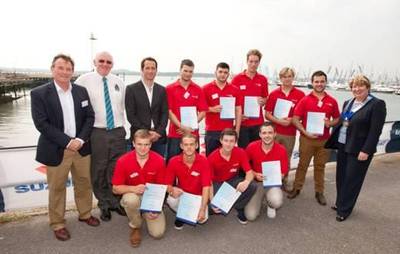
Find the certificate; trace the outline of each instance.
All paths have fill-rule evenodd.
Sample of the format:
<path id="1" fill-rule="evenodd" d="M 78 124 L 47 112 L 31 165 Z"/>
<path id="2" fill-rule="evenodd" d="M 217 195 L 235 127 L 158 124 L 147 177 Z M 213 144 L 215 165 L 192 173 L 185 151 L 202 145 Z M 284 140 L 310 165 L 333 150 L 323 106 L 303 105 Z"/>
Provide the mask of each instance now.
<path id="1" fill-rule="evenodd" d="M 220 97 L 220 104 L 222 107 L 220 114 L 220 118 L 223 119 L 235 119 L 235 97 Z"/>
<path id="2" fill-rule="evenodd" d="M 258 97 L 256 96 L 245 96 L 244 99 L 244 116 L 248 117 L 249 118 L 258 118 L 260 115 L 260 107 L 258 103 Z"/>
<path id="3" fill-rule="evenodd" d="M 324 125 L 325 113 L 315 112 L 308 112 L 307 114 L 307 118 L 306 131 L 313 134 L 319 135 L 323 135 L 324 131 Z"/>
<path id="4" fill-rule="evenodd" d="M 194 106 L 187 106 L 185 107 L 180 107 L 180 116 L 181 124 L 184 126 L 189 127 L 195 130 L 198 129 L 197 112 L 197 108 Z"/>
<path id="5" fill-rule="evenodd" d="M 167 186 L 165 185 L 146 183 L 145 191 L 142 197 L 140 209 L 143 212 L 152 212 L 159 213 L 163 210 L 162 209 L 167 188 Z"/>
<path id="6" fill-rule="evenodd" d="M 276 118 L 280 119 L 288 117 L 293 104 L 292 101 L 287 100 L 279 98 L 278 98 L 276 102 L 273 114 Z"/>
<path id="7" fill-rule="evenodd" d="M 186 223 L 193 225 L 197 224 L 197 220 L 201 205 L 202 198 L 203 197 L 199 195 L 195 195 L 185 192 L 180 196 L 179 200 L 179 204 L 176 216 L 177 219 Z"/>
<path id="8" fill-rule="evenodd" d="M 282 185 L 281 170 L 281 166 L 280 161 L 269 161 L 265 162 L 262 162 L 262 167 L 263 181 L 263 185 L 265 188 L 268 187 L 278 187 Z"/>
<path id="9" fill-rule="evenodd" d="M 238 191 L 229 184 L 225 182 L 224 182 L 219 189 L 216 194 L 211 201 L 211 205 L 221 210 L 223 214 L 227 215 L 234 204 L 241 194 L 242 193 Z"/>

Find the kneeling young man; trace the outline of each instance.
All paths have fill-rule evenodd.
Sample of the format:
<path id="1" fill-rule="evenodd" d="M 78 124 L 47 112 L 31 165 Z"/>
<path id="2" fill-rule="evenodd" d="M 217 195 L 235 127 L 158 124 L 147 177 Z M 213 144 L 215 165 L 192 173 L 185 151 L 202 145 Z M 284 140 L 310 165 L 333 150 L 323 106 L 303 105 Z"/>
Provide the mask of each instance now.
<path id="1" fill-rule="evenodd" d="M 141 213 L 140 209 L 142 194 L 145 192 L 145 183 L 165 184 L 165 165 L 163 157 L 156 153 L 150 150 L 151 146 L 151 135 L 148 130 L 140 129 L 135 132 L 133 139 L 134 150 L 120 157 L 117 162 L 112 180 L 114 194 L 122 195 L 121 205 L 125 210 L 129 219 L 129 225 L 132 229 L 130 240 L 132 247 L 138 247 L 141 241 L 141 235 L 140 230 L 143 217 L 146 221 L 149 234 L 153 237 L 157 239 L 161 238 L 164 234 L 166 226 L 165 216 L 163 212 L 159 213 L 155 213 L 149 212 Z"/>
<path id="2" fill-rule="evenodd" d="M 196 152 L 198 145 L 197 137 L 192 134 L 184 134 L 181 140 L 180 147 L 183 150 L 182 153 L 171 158 L 168 164 L 166 181 L 168 185 L 167 189 L 169 194 L 167 201 L 170 208 L 174 211 L 178 210 L 180 196 L 185 192 L 196 195 L 202 196 L 201 203 L 201 207 L 198 215 L 197 222 L 201 224 L 206 222 L 208 218 L 208 205 L 211 181 L 211 175 L 209 165 L 206 158 Z M 183 227 L 183 222 L 175 219 L 175 228 L 180 231 Z M 177 181 L 177 187 L 172 185 Z"/>
<path id="3" fill-rule="evenodd" d="M 211 200 L 225 181 L 238 191 L 242 193 L 233 206 L 238 212 L 237 218 L 241 224 L 247 224 L 247 219 L 244 212 L 245 207 L 252 197 L 257 189 L 257 185 L 253 181 L 254 176 L 249 163 L 248 157 L 243 149 L 235 146 L 237 139 L 237 132 L 232 129 L 224 129 L 221 133 L 220 138 L 221 148 L 215 150 L 209 155 L 208 160 L 210 165 L 213 184 L 211 194 Z M 241 169 L 246 173 L 245 178 L 239 176 L 239 172 Z M 216 213 L 222 213 L 219 209 L 213 207 L 212 209 Z"/>
<path id="4" fill-rule="evenodd" d="M 270 218 L 275 218 L 276 214 L 276 209 L 280 208 L 283 202 L 283 194 L 280 187 L 274 187 L 264 188 L 263 184 L 262 163 L 270 161 L 280 161 L 281 174 L 282 178 L 288 171 L 288 161 L 285 147 L 275 141 L 276 134 L 274 125 L 270 122 L 266 122 L 260 127 L 259 134 L 261 139 L 250 143 L 246 149 L 246 151 L 252 166 L 257 184 L 257 190 L 245 208 L 245 216 L 251 221 L 256 219 L 260 213 L 263 199 L 266 197 L 268 205 L 267 210 L 267 216 Z"/>

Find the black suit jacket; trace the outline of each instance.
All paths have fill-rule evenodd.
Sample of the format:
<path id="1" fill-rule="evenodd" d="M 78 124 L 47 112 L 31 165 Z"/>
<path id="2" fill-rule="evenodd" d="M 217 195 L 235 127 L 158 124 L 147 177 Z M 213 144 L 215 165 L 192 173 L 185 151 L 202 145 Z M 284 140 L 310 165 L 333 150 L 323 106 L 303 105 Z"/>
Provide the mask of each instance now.
<path id="1" fill-rule="evenodd" d="M 344 147 L 345 152 L 350 153 L 357 154 L 361 151 L 370 155 L 374 154 L 379 140 L 379 137 L 382 131 L 386 116 L 386 106 L 384 101 L 374 97 L 370 101 L 354 114 L 349 123 L 346 135 L 346 143 Z M 339 131 L 343 123 L 343 119 L 341 117 L 338 125 L 334 127 L 331 136 L 326 143 L 325 148 L 338 149 L 338 141 Z M 347 100 L 343 106 L 343 111 L 347 105 L 352 100 Z"/>
<path id="2" fill-rule="evenodd" d="M 162 140 L 166 141 L 166 128 L 168 121 L 168 106 L 165 88 L 154 82 L 152 104 L 150 105 L 144 85 L 141 80 L 126 87 L 125 103 L 127 118 L 131 126 L 131 140 L 135 132 L 139 129 L 146 129 L 150 130 L 151 126 L 151 119 L 154 123 L 154 130 L 162 136 Z"/>
<path id="3" fill-rule="evenodd" d="M 36 159 L 39 162 L 49 166 L 57 166 L 62 162 L 64 150 L 72 138 L 64 133 L 64 125 L 63 114 L 61 105 L 54 82 L 50 82 L 36 88 L 31 91 L 31 108 L 32 118 L 36 128 L 40 133 L 37 150 Z M 74 105 L 76 128 L 76 137 L 81 139 L 85 142 L 79 152 L 83 156 L 90 154 L 90 148 L 89 139 L 94 122 L 94 112 L 92 108 L 86 88 L 72 83 L 72 88 L 71 92 L 74 100 Z"/>

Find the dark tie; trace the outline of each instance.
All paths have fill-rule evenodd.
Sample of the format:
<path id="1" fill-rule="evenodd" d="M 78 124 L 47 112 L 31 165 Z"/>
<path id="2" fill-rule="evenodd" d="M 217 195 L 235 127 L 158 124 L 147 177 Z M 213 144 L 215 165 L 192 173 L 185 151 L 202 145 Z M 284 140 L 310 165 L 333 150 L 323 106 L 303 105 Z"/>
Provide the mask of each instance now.
<path id="1" fill-rule="evenodd" d="M 104 97 L 105 103 L 106 114 L 107 124 L 107 129 L 109 130 L 114 128 L 114 120 L 112 108 L 110 97 L 108 89 L 107 79 L 108 78 L 104 77 L 103 78 Z"/>

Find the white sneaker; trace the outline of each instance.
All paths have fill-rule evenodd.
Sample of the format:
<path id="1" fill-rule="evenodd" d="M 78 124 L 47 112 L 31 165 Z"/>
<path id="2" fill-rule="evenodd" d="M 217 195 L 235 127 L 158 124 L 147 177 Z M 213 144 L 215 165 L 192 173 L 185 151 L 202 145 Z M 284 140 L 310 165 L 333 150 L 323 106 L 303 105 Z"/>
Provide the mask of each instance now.
<path id="1" fill-rule="evenodd" d="M 267 208 L 267 214 L 268 218 L 273 219 L 276 217 L 276 210 L 275 208 L 271 208 L 269 205 Z"/>

